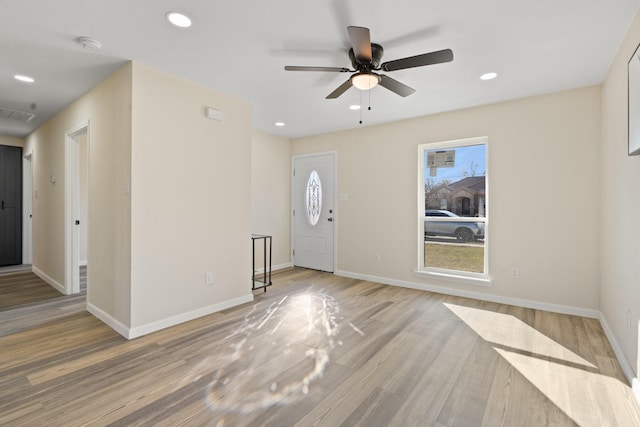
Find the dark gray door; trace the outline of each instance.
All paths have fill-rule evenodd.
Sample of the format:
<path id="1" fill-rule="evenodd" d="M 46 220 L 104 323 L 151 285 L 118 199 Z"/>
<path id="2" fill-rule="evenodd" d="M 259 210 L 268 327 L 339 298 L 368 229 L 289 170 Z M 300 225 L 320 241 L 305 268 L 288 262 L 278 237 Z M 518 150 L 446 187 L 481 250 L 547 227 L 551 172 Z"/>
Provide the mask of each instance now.
<path id="1" fill-rule="evenodd" d="M 22 264 L 22 151 L 21 147 L 0 146 L 0 266 Z"/>

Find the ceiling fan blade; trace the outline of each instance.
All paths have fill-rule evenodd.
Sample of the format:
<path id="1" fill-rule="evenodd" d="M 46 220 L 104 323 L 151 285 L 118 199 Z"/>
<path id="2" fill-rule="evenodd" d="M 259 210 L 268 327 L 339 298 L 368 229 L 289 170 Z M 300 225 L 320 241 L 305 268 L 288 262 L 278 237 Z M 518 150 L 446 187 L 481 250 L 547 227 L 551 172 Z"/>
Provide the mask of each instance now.
<path id="1" fill-rule="evenodd" d="M 334 99 L 338 97 L 348 90 L 352 85 L 352 83 L 351 79 L 349 79 L 346 81 L 340 86 L 327 96 L 326 99 Z"/>
<path id="2" fill-rule="evenodd" d="M 451 49 L 442 50 L 415 56 L 400 59 L 386 62 L 381 65 L 381 69 L 385 71 L 392 71 L 417 67 L 442 63 L 453 61 L 453 53 Z"/>
<path id="3" fill-rule="evenodd" d="M 333 72 L 352 72 L 348 68 L 340 67 L 333 67 L 311 66 L 286 66 L 283 68 L 287 71 L 310 71 Z"/>
<path id="4" fill-rule="evenodd" d="M 352 45 L 356 60 L 361 63 L 367 63 L 371 61 L 372 57 L 370 34 L 369 29 L 364 27 L 350 26 L 348 28 L 349 37 Z"/>
<path id="5" fill-rule="evenodd" d="M 403 97 L 410 96 L 416 90 L 392 78 L 385 75 L 381 75 L 379 84 L 389 90 Z"/>

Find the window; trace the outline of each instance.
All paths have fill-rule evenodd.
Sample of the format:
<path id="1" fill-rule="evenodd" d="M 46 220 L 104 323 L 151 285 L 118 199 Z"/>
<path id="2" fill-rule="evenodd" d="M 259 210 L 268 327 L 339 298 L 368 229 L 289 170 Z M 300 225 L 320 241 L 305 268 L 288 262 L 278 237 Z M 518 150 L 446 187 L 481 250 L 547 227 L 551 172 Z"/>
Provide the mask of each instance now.
<path id="1" fill-rule="evenodd" d="M 467 277 L 488 280 L 488 268 L 486 244 L 488 236 L 487 181 L 487 158 L 486 153 L 487 137 L 420 145 L 419 150 L 420 165 L 419 169 L 418 232 L 419 249 L 418 272 Z"/>
<path id="2" fill-rule="evenodd" d="M 322 187 L 319 175 L 316 170 L 312 170 L 308 179 L 305 197 L 305 210 L 307 220 L 310 226 L 315 226 L 318 222 L 320 217 L 322 205 Z"/>

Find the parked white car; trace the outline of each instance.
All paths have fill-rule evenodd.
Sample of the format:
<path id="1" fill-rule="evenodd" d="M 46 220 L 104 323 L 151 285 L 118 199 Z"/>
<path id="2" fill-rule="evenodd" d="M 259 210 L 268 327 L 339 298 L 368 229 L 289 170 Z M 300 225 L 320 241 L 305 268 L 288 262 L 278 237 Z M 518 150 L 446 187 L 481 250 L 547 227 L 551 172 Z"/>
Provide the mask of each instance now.
<path id="1" fill-rule="evenodd" d="M 440 236 L 455 237 L 457 240 L 466 242 L 473 241 L 477 239 L 484 239 L 484 222 L 475 222 L 439 221 L 433 221 L 425 220 L 424 225 L 425 236 Z M 447 210 L 425 210 L 425 216 L 430 217 L 448 217 L 463 218 Z"/>

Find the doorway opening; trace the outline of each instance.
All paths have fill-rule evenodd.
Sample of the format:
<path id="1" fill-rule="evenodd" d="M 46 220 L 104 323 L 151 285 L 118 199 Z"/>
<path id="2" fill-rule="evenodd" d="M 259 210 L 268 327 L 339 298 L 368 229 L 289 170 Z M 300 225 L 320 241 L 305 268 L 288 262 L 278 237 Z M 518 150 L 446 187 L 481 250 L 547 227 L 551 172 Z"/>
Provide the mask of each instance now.
<path id="1" fill-rule="evenodd" d="M 65 294 L 75 294 L 87 290 L 88 276 L 87 272 L 88 266 L 88 221 L 89 143 L 89 123 L 84 124 L 65 132 Z"/>

